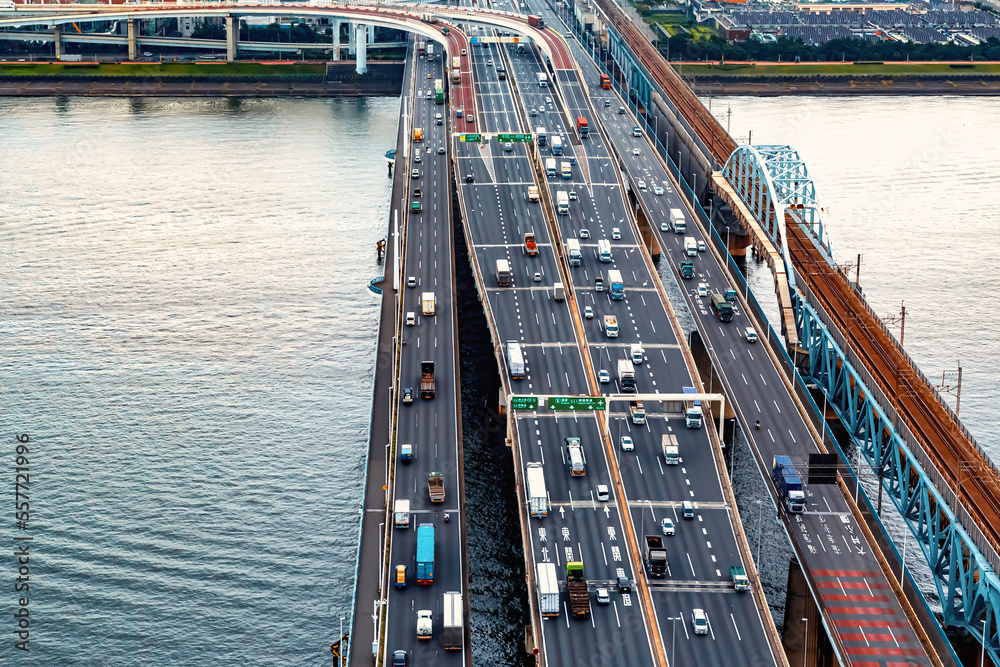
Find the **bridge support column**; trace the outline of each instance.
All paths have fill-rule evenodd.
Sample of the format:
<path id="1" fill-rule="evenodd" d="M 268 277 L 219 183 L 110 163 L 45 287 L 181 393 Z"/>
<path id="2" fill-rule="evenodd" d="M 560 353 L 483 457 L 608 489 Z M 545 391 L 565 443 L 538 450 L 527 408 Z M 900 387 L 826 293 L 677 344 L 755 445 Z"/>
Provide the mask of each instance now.
<path id="1" fill-rule="evenodd" d="M 834 658 L 832 647 L 827 636 L 822 627 L 822 622 L 815 602 L 808 588 L 799 562 L 793 557 L 789 565 L 784 622 L 782 641 L 789 663 L 793 665 L 801 664 L 810 667 L 827 664 L 833 664 Z"/>
<path id="2" fill-rule="evenodd" d="M 340 61 L 341 35 L 341 30 L 342 22 L 338 20 L 333 21 L 332 38 L 332 61 Z"/>
<path id="3" fill-rule="evenodd" d="M 56 60 L 61 60 L 62 55 L 61 34 L 61 29 L 58 25 L 53 28 L 54 42 L 54 55 Z"/>
<path id="4" fill-rule="evenodd" d="M 365 74 L 367 70 L 366 57 L 368 26 L 359 23 L 355 28 L 356 56 L 356 74 Z"/>
<path id="5" fill-rule="evenodd" d="M 230 15 L 226 17 L 226 28 L 227 62 L 234 62 L 236 58 L 239 26 L 236 21 L 236 17 Z"/>
<path id="6" fill-rule="evenodd" d="M 137 19 L 133 19 L 129 18 L 127 22 L 128 52 L 128 59 L 132 61 L 137 60 Z"/>
<path id="7" fill-rule="evenodd" d="M 356 25 L 352 22 L 348 22 L 348 52 L 349 56 L 354 56 L 356 53 L 356 41 L 355 37 Z"/>

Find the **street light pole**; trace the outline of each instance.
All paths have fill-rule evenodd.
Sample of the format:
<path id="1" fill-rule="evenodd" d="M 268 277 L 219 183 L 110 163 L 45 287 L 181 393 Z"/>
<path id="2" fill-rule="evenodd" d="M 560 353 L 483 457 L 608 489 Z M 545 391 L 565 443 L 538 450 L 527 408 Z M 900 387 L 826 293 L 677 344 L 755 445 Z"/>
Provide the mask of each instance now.
<path id="1" fill-rule="evenodd" d="M 672 626 L 671 656 L 670 667 L 674 667 L 676 663 L 675 662 L 675 649 L 676 627 L 676 621 L 681 620 L 681 617 L 668 617 L 667 620 L 671 622 Z"/>
<path id="2" fill-rule="evenodd" d="M 343 667 L 343 652 L 344 654 L 343 645 L 343 622 L 345 618 L 344 616 L 340 616 L 340 627 L 339 644 L 340 648 L 339 653 L 339 667 Z"/>
<path id="3" fill-rule="evenodd" d="M 808 651 L 808 618 L 803 618 L 801 619 L 805 624 L 805 630 L 803 644 L 803 667 L 806 667 L 807 663 Z"/>
<path id="4" fill-rule="evenodd" d="M 983 667 L 985 667 L 985 647 L 987 639 L 986 631 L 987 625 L 987 621 L 984 617 L 983 624 L 983 630 L 982 645 L 980 665 Z"/>
<path id="5" fill-rule="evenodd" d="M 762 501 L 757 499 L 756 503 L 758 506 L 758 531 L 759 529 L 757 550 L 755 562 L 758 569 L 760 568 L 760 553 L 763 529 L 762 522 Z"/>

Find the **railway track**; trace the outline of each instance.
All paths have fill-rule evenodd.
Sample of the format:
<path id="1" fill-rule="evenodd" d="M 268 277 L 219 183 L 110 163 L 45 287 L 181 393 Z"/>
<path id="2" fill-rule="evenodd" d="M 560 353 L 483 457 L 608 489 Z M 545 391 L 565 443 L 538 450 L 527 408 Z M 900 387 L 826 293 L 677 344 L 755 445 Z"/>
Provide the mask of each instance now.
<path id="1" fill-rule="evenodd" d="M 929 456 L 995 551 L 1000 553 L 1000 481 L 985 458 L 965 436 L 960 427 L 938 400 L 932 388 L 922 379 L 839 273 L 825 261 L 803 230 L 789 218 L 786 225 L 790 255 L 798 273 L 837 324 L 884 394 L 893 402 L 898 413 Z M 618 33 L 628 41 L 634 56 L 671 100 L 711 152 L 716 163 L 724 164 L 737 145 L 689 88 L 612 0 L 595 0 Z"/>

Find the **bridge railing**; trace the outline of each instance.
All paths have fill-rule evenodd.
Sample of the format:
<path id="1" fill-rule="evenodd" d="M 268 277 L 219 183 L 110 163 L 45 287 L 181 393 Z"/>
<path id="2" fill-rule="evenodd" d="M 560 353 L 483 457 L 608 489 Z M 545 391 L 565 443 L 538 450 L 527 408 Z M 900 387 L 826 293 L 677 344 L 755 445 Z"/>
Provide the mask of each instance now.
<path id="1" fill-rule="evenodd" d="M 965 508 L 947 480 L 927 453 L 920 442 L 897 414 L 895 406 L 882 391 L 878 384 L 852 350 L 846 338 L 823 307 L 820 300 L 813 295 L 802 278 L 796 270 L 797 288 L 808 301 L 826 327 L 831 337 L 839 345 L 845 356 L 866 387 L 870 396 L 882 409 L 888 415 L 893 415 L 893 425 L 935 488 L 951 509 L 970 538 L 984 556 L 989 561 L 995 572 L 1000 572 L 1000 558 L 991 541 L 987 539 L 975 520 Z M 990 461 L 991 466 L 996 469 L 995 465 Z"/>

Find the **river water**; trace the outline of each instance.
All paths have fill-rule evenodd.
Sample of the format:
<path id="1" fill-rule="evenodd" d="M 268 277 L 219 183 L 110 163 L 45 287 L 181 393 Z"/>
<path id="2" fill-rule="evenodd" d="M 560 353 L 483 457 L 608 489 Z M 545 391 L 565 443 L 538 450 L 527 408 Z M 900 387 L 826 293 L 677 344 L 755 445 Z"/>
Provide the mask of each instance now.
<path id="1" fill-rule="evenodd" d="M 0 100 L 0 425 L 10 484 L 14 485 L 14 433 L 30 433 L 30 517 L 25 531 L 15 528 L 13 504 L 0 524 L 3 539 L 31 536 L 29 663 L 43 665 L 325 665 L 341 618 L 350 612 L 374 363 L 378 302 L 365 286 L 382 268 L 375 262 L 374 243 L 384 235 L 390 186 L 382 154 L 395 141 L 398 99 L 348 101 Z M 862 285 L 880 313 L 907 302 L 906 345 L 930 375 L 964 364 L 962 417 L 994 453 L 999 417 L 988 410 L 998 393 L 989 370 L 1000 314 L 982 305 L 996 267 L 998 134 L 987 122 L 999 117 L 1000 101 L 986 99 L 736 98 L 712 101 L 714 112 L 731 107 L 734 135 L 753 130 L 753 142 L 791 143 L 802 152 L 831 211 L 827 219 L 842 262 L 862 251 Z M 523 570 L 513 497 L 497 503 L 496 486 L 509 487 L 511 472 L 495 412 L 496 371 L 481 318 L 466 314 L 460 325 L 475 664 L 515 664 L 525 622 Z M 763 487 L 743 447 L 736 466 L 751 543 L 764 534 L 762 560 L 775 579 L 765 583 L 780 624 L 786 544 L 764 521 L 752 521 Z M 8 620 L 17 609 L 13 557 L 7 556 L 0 607 Z M 0 621 L 0 632 L 13 637 L 14 621 Z"/>

